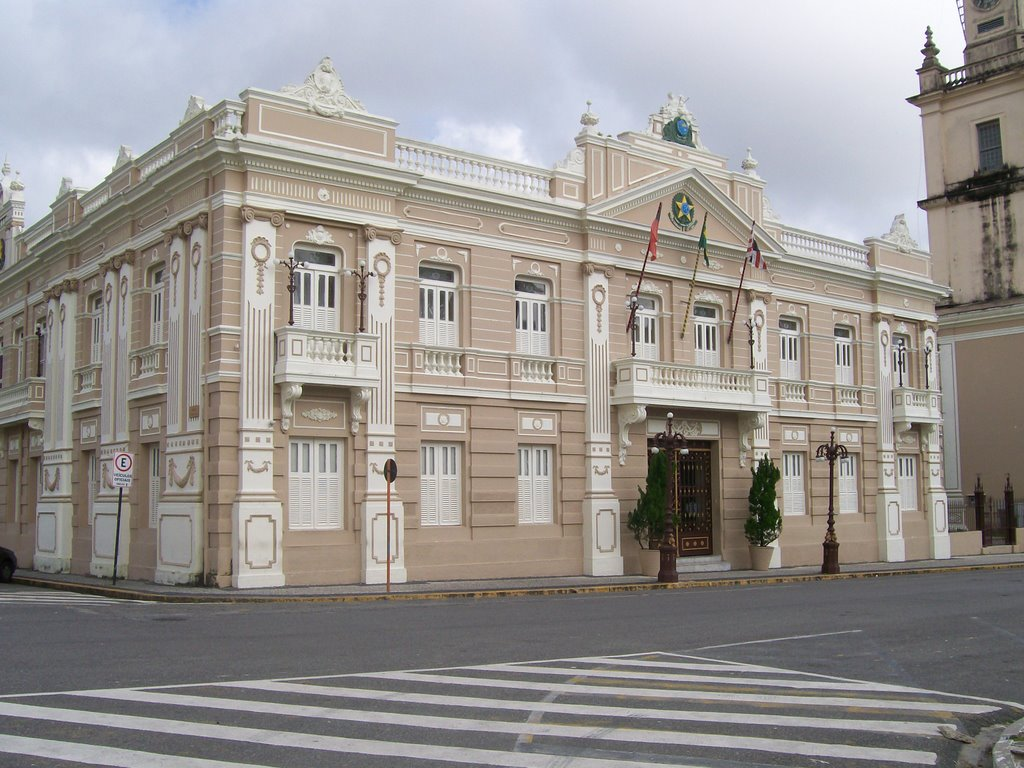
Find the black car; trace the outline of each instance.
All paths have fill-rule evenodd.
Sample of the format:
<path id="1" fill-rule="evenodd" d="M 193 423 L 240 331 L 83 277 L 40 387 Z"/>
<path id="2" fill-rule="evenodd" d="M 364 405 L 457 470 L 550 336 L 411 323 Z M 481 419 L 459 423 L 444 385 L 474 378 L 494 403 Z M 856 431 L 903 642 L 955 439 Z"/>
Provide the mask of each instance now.
<path id="1" fill-rule="evenodd" d="M 13 575 L 17 567 L 17 559 L 15 553 L 11 550 L 0 546 L 0 582 L 10 582 Z"/>

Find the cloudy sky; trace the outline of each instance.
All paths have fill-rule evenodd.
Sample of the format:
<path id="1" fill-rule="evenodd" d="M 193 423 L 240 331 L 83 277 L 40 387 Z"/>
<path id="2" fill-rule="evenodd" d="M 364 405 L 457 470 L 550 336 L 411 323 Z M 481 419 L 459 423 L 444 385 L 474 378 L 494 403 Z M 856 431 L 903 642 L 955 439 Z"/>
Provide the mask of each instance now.
<path id="1" fill-rule="evenodd" d="M 27 220 L 32 224 L 46 213 L 65 175 L 78 187 L 92 188 L 110 171 L 121 143 L 140 154 L 163 139 L 181 118 L 191 93 L 213 104 L 252 86 L 274 90 L 301 82 L 324 55 L 331 56 L 348 92 L 372 112 L 399 121 L 399 135 L 549 168 L 570 150 L 588 99 L 604 134 L 643 129 L 670 92 L 687 96 L 706 146 L 737 168 L 751 146 L 773 206 L 786 224 L 856 241 L 888 231 L 893 215 L 906 212 L 912 235 L 927 243 L 925 216 L 915 205 L 925 193 L 919 115 L 904 99 L 916 93 L 925 26 L 932 25 L 945 67 L 961 66 L 963 43 L 956 0 L 659 0 L 177 0 L 0 0 L 0 152 L 26 184 Z"/>

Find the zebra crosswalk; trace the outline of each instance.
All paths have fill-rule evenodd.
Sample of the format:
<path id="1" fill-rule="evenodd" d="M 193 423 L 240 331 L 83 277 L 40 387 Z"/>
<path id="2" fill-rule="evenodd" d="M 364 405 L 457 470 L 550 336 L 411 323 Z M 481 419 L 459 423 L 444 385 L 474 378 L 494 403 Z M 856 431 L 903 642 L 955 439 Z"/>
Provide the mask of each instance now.
<path id="1" fill-rule="evenodd" d="M 996 715 L 1007 705 L 944 693 L 687 656 L 653 653 L 620 657 L 597 657 L 303 678 L 225 682 L 0 696 L 0 765 L 16 757 L 36 766 L 75 764 L 140 768 L 290 768 L 294 766 L 489 766 L 513 768 L 649 768 L 655 766 L 734 768 L 741 766 L 917 766 L 953 764 L 958 745 L 941 735 L 940 728 Z"/>
<path id="2" fill-rule="evenodd" d="M 0 593 L 0 605 L 26 605 L 49 606 L 55 605 L 76 606 L 91 606 L 122 605 L 130 603 L 151 603 L 152 601 L 129 599 L 112 598 L 99 595 L 31 588 L 4 588 Z"/>

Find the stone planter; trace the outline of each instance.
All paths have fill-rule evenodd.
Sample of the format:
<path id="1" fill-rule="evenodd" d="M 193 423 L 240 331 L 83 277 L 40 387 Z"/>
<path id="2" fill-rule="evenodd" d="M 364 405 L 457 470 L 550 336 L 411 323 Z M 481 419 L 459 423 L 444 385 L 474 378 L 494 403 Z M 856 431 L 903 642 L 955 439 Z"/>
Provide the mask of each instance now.
<path id="1" fill-rule="evenodd" d="M 660 549 L 640 549 L 640 569 L 643 576 L 657 577 L 660 570 Z"/>
<path id="2" fill-rule="evenodd" d="M 756 571 L 765 571 L 769 570 L 771 561 L 774 551 L 774 547 L 770 546 L 762 547 L 749 545 L 749 550 L 752 569 Z"/>

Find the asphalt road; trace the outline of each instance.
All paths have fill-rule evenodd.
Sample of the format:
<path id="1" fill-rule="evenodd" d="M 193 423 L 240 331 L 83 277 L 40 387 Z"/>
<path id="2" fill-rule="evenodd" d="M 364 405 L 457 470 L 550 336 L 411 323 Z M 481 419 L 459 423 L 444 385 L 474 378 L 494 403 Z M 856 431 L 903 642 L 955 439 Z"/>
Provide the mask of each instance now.
<path id="1" fill-rule="evenodd" d="M 697 685 L 704 710 L 714 698 L 748 690 L 770 699 L 780 676 L 803 681 L 794 689 L 802 695 L 817 687 L 847 687 L 839 678 L 871 682 L 873 695 L 898 696 L 894 685 L 954 695 L 966 709 L 948 721 L 971 734 L 990 724 L 1023 716 L 1013 705 L 1024 699 L 1024 569 L 704 589 L 559 596 L 351 603 L 235 604 L 167 605 L 80 598 L 0 584 L 0 722 L 19 723 L 0 744 L 0 765 L 65 765 L 13 754 L 54 740 L 36 712 L 17 708 L 32 702 L 61 708 L 62 716 L 74 718 L 79 698 L 11 695 L 117 688 L 115 714 L 152 706 L 161 719 L 179 701 L 154 699 L 129 707 L 125 702 L 158 694 L 119 690 L 187 684 L 186 693 L 218 700 L 216 682 L 257 681 L 262 695 L 282 678 L 352 675 L 371 691 L 399 685 L 421 697 L 437 686 L 466 686 L 465 676 L 487 676 L 484 694 L 513 681 L 529 690 L 535 679 L 599 680 L 606 674 L 618 685 L 645 677 L 685 698 Z M 732 762 L 734 746 L 714 745 L 705 732 L 695 745 L 656 749 L 645 758 L 676 766 L 700 757 L 716 765 L 886 765 L 886 752 L 877 759 L 754 751 L 757 758 Z M 443 751 L 431 757 L 422 753 L 294 763 L 307 765 L 399 765 L 430 757 L 429 765 L 466 763 Z M 483 764 L 487 737 L 461 729 L 456 737 L 433 731 L 427 742 L 471 755 L 468 762 Z M 931 737 L 924 749 L 894 755 L 935 753 L 938 765 L 953 765 L 960 743 Z M 292 765 L 288 744 L 273 746 L 265 763 L 227 751 L 228 765 Z M 599 740 L 585 742 L 581 755 L 622 762 L 638 748 L 611 747 Z M 146 740 L 145 749 L 187 750 L 180 734 Z M 400 677 L 409 671 L 453 667 L 445 680 Z M 533 749 L 567 750 L 563 743 L 541 748 L 519 736 L 509 751 L 526 755 Z M 379 724 L 361 735 L 359 743 L 391 743 Z M 869 749 L 899 748 L 901 738 L 892 734 Z M 770 705 L 753 700 L 738 705 L 744 716 Z M 770 711 L 774 718 L 797 710 L 781 699 Z M 841 710 L 882 712 L 887 705 L 876 703 Z M 90 721 L 79 725 L 91 743 L 90 729 L 101 726 Z M 653 696 L 649 691 L 636 694 L 645 708 Z M 954 702 L 945 700 L 937 712 L 955 711 Z M 114 725 L 137 733 L 148 725 Z M 125 764 L 143 765 L 135 752 Z M 800 738 L 817 744 L 801 726 Z M 267 728 L 256 712 L 245 715 Z M 424 713 L 439 707 L 424 700 Z M 609 658 L 642 654 L 624 662 Z"/>

